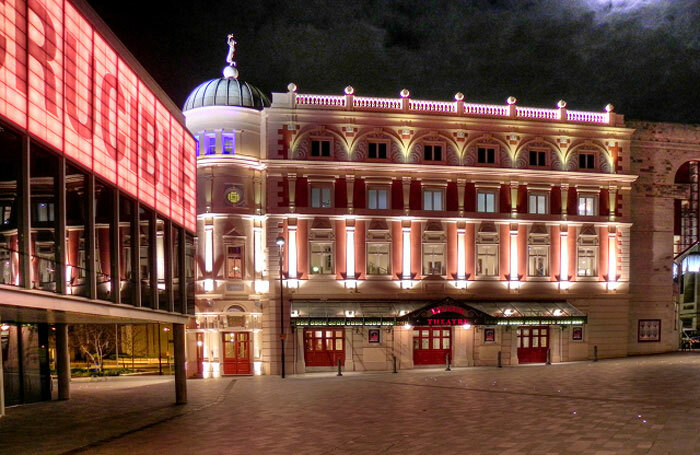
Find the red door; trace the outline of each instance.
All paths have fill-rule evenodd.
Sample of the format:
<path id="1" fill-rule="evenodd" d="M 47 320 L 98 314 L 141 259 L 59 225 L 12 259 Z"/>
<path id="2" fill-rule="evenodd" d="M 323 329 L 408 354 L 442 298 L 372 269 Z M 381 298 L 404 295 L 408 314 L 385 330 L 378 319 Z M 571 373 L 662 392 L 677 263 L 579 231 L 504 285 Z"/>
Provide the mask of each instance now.
<path id="1" fill-rule="evenodd" d="M 228 375 L 238 375 L 251 374 L 250 351 L 250 332 L 228 332 L 223 334 L 223 374 Z"/>
<path id="2" fill-rule="evenodd" d="M 517 351 L 519 363 L 544 363 L 547 359 L 547 352 L 549 345 L 549 330 L 547 326 L 535 326 L 533 327 L 521 327 L 517 329 L 517 337 L 518 347 Z"/>
<path id="3" fill-rule="evenodd" d="M 337 366 L 338 359 L 344 365 L 345 356 L 344 347 L 344 329 L 332 328 L 323 328 L 319 329 L 305 329 L 304 334 L 304 356 L 306 366 Z"/>
<path id="4" fill-rule="evenodd" d="M 414 365 L 428 365 L 445 364 L 447 355 L 451 355 L 451 329 L 443 327 L 438 328 L 430 327 L 418 327 L 414 329 L 413 348 L 413 359 Z"/>

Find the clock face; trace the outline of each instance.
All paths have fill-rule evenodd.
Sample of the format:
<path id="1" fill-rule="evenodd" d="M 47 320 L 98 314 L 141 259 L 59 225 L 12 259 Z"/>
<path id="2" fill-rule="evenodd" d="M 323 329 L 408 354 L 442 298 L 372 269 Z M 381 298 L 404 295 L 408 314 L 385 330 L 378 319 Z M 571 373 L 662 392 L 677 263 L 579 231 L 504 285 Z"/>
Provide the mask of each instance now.
<path id="1" fill-rule="evenodd" d="M 238 204 L 241 202 L 242 198 L 242 190 L 238 188 L 233 188 L 229 190 L 228 190 L 226 194 L 226 199 L 229 203 L 234 204 Z"/>

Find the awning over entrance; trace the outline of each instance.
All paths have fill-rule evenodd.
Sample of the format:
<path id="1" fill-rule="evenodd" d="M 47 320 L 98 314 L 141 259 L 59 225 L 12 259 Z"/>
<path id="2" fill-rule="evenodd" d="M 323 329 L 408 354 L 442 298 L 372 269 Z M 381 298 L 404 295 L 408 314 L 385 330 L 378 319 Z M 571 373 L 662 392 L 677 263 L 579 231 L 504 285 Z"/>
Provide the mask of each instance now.
<path id="1" fill-rule="evenodd" d="M 587 316 L 568 302 L 560 300 L 553 301 L 471 301 L 446 298 L 433 301 L 311 301 L 296 300 L 291 303 L 291 322 L 293 326 L 388 326 L 409 324 L 416 325 L 577 325 L 587 323 Z"/>

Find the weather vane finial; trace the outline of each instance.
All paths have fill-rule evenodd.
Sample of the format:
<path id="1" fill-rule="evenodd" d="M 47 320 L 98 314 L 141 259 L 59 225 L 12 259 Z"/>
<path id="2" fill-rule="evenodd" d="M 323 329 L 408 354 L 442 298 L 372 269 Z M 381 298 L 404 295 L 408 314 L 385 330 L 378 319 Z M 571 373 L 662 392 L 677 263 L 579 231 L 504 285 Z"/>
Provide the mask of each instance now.
<path id="1" fill-rule="evenodd" d="M 227 41 L 229 48 L 226 60 L 229 65 L 224 68 L 223 73 L 224 77 L 228 79 L 237 79 L 239 74 L 236 68 L 235 55 L 236 52 L 235 47 L 237 43 L 234 38 L 234 34 L 229 34 L 227 37 Z"/>

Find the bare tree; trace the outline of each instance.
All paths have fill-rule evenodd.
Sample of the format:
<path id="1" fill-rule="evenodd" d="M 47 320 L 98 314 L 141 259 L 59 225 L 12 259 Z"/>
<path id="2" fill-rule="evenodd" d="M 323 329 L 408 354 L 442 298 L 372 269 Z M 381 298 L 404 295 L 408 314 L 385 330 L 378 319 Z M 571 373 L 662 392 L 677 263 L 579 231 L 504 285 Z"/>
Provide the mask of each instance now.
<path id="1" fill-rule="evenodd" d="M 115 334 L 113 325 L 92 324 L 71 325 L 71 333 L 70 337 L 71 343 L 75 348 L 78 348 L 90 365 L 96 365 L 99 371 L 102 371 L 103 367 L 104 358 L 113 352 L 115 345 Z"/>

